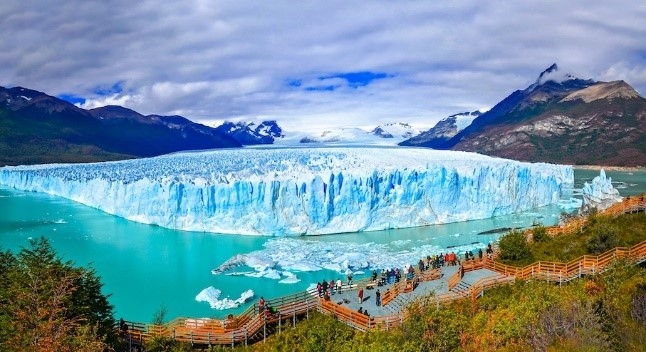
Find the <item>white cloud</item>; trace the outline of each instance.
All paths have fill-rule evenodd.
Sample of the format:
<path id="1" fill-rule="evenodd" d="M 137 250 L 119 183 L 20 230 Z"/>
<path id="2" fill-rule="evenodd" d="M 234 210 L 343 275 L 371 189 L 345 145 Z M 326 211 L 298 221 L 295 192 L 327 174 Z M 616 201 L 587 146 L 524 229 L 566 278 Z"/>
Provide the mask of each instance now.
<path id="1" fill-rule="evenodd" d="M 534 82 L 540 72 L 554 62 L 583 78 L 604 79 L 622 78 L 643 93 L 646 89 L 646 51 L 642 45 L 646 40 L 646 4 L 639 0 L 546 2 L 461 0 L 449 2 L 407 1 L 328 1 L 324 2 L 262 1 L 191 1 L 171 2 L 119 0 L 99 3 L 76 0 L 57 2 L 43 0 L 28 2 L 0 2 L 0 85 L 29 87 L 54 95 L 65 93 L 87 98 L 85 105 L 120 104 L 146 114 L 179 114 L 207 124 L 225 120 L 272 118 L 291 130 L 321 129 L 331 125 L 371 126 L 398 121 L 429 127 L 440 119 L 454 113 L 492 106 L 516 89 L 521 89 Z M 391 76 L 354 88 L 336 74 L 361 71 L 385 73 Z M 109 86 L 123 81 L 123 92 L 98 94 L 96 87 Z M 293 80 L 302 80 L 300 88 L 288 85 Z M 312 89 L 325 87 L 336 87 L 333 91 Z"/>
<path id="2" fill-rule="evenodd" d="M 136 105 L 142 101 L 142 97 L 137 95 L 129 95 L 111 94 L 113 95 L 91 99 L 87 99 L 84 103 L 75 105 L 84 109 L 91 109 L 111 105 L 132 106 Z"/>

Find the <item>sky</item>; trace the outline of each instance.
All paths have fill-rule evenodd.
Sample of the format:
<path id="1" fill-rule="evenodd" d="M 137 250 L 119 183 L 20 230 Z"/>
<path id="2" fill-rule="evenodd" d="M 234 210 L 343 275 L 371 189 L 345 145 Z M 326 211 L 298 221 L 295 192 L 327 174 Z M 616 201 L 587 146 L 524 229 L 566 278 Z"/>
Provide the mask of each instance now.
<path id="1" fill-rule="evenodd" d="M 605 81 L 623 79 L 643 95 L 646 91 L 646 2 L 642 0 L 584 1 L 391 1 L 347 0 L 305 1 L 185 0 L 181 1 L 121 0 L 87 1 L 7 0 L 0 2 L 0 86 L 8 87 L 22 86 L 62 98 L 87 109 L 107 105 L 121 105 L 145 114 L 180 115 L 212 127 L 226 121 L 251 121 L 276 120 L 287 131 L 317 132 L 334 127 L 372 128 L 386 123 L 405 122 L 417 128 L 428 128 L 447 115 L 491 107 L 515 90 L 527 88 L 553 62 L 562 70 L 579 77 Z"/>

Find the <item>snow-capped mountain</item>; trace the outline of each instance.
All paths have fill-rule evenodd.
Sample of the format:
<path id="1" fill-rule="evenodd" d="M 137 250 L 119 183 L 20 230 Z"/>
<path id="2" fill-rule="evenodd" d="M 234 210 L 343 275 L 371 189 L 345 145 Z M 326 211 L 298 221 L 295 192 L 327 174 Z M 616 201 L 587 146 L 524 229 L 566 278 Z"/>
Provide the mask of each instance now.
<path id="1" fill-rule="evenodd" d="M 599 82 L 589 79 L 581 79 L 560 71 L 557 65 L 553 64 L 541 73 L 533 84 L 522 90 L 516 90 L 485 113 L 479 116 L 467 127 L 448 140 L 413 143 L 413 138 L 401 144 L 431 147 L 435 149 L 447 149 L 477 152 L 483 154 L 525 161 L 588 165 L 639 166 L 646 165 L 646 100 L 625 81 Z"/>
<path id="2" fill-rule="evenodd" d="M 408 139 L 415 136 L 420 133 L 413 129 L 409 124 L 405 123 L 397 122 L 378 126 L 369 133 L 379 137 L 384 138 L 399 138 Z"/>
<path id="3" fill-rule="evenodd" d="M 226 122 L 214 129 L 220 132 L 229 135 L 243 145 L 273 144 L 276 139 L 283 138 L 284 136 L 282 128 L 273 120 L 268 121 L 264 121 L 257 125 L 253 122 L 249 123 L 243 122 L 239 122 L 235 123 L 231 122 Z"/>
<path id="4" fill-rule="evenodd" d="M 433 148 L 437 145 L 445 142 L 452 138 L 463 129 L 470 125 L 475 118 L 482 114 L 480 111 L 474 111 L 472 112 L 465 112 L 452 115 L 441 120 L 433 127 L 427 131 L 425 131 L 403 142 L 402 145 L 418 145 L 423 144 L 426 146 Z"/>
<path id="5" fill-rule="evenodd" d="M 287 134 L 286 142 L 295 140 L 299 143 L 343 144 L 346 145 L 354 144 L 359 145 L 397 145 L 398 143 L 418 134 L 409 124 L 403 123 L 390 123 L 392 124 L 381 125 L 369 131 L 355 127 L 343 127 L 326 130 L 320 133 L 310 134 L 301 133 L 297 134 Z"/>

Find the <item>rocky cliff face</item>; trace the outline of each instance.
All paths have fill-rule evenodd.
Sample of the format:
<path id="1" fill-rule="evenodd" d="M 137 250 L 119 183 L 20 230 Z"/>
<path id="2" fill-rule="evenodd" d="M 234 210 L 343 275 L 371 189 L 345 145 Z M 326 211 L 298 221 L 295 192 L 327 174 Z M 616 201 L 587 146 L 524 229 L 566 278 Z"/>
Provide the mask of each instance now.
<path id="1" fill-rule="evenodd" d="M 475 111 L 471 112 L 466 112 L 455 114 L 441 120 L 432 128 L 427 131 L 423 132 L 418 135 L 403 142 L 401 145 L 410 146 L 420 146 L 420 145 L 432 148 L 440 147 L 456 135 L 473 121 L 477 117 L 481 115 L 481 111 Z"/>
<path id="2" fill-rule="evenodd" d="M 572 92 L 565 97 L 536 111 L 528 111 L 520 110 L 511 115 L 518 118 L 508 120 L 504 123 L 493 124 L 483 127 L 479 132 L 461 140 L 451 149 L 478 152 L 484 154 L 534 162 L 538 161 L 573 164 L 587 164 L 621 166 L 646 166 L 646 100 L 624 82 L 601 82 L 586 88 Z"/>
<path id="3" fill-rule="evenodd" d="M 442 149 L 468 151 L 525 161 L 575 164 L 621 166 L 646 166 L 646 100 L 624 81 L 602 82 L 579 79 L 567 74 L 559 74 L 557 65 L 552 65 L 539 76 L 535 83 L 523 90 L 515 91 L 487 112 L 479 116 L 466 128 L 447 140 L 426 141 L 418 145 Z"/>

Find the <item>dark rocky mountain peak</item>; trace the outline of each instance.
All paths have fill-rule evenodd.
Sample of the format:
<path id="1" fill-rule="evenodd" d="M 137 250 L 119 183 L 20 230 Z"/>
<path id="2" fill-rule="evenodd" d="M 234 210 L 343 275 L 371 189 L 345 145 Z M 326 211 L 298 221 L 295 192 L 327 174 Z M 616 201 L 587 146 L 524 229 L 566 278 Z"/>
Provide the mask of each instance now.
<path id="1" fill-rule="evenodd" d="M 646 166 L 646 100 L 624 81 L 598 82 L 577 78 L 571 75 L 558 73 L 558 66 L 554 64 L 540 74 L 535 82 L 524 90 L 516 90 L 485 113 L 479 116 L 466 128 L 449 139 L 442 140 L 442 136 L 450 136 L 454 127 L 449 120 L 443 120 L 432 129 L 435 133 L 430 139 L 411 139 L 401 144 L 475 152 L 524 161 L 588 165 L 631 166 Z M 424 132 L 420 137 L 430 135 Z"/>
<path id="2" fill-rule="evenodd" d="M 460 131 L 470 124 L 473 120 L 482 114 L 480 111 L 474 111 L 470 112 L 464 112 L 451 115 L 441 120 L 432 128 L 420 134 L 401 143 L 401 145 L 405 145 L 412 146 L 421 145 L 432 148 L 440 147 L 445 143 L 456 135 Z"/>
<path id="3" fill-rule="evenodd" d="M 273 120 L 267 120 L 269 121 L 264 121 L 257 125 L 254 122 L 248 123 L 241 121 L 236 123 L 227 121 L 215 128 L 219 132 L 227 134 L 243 145 L 273 144 L 275 139 L 284 137 L 282 128 Z"/>

